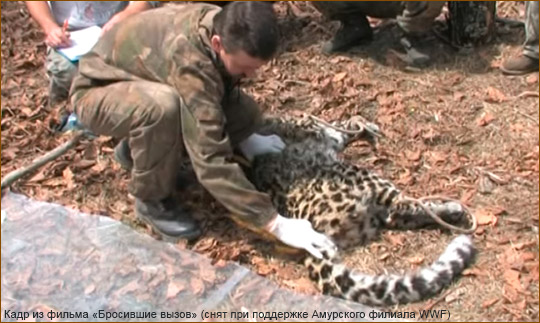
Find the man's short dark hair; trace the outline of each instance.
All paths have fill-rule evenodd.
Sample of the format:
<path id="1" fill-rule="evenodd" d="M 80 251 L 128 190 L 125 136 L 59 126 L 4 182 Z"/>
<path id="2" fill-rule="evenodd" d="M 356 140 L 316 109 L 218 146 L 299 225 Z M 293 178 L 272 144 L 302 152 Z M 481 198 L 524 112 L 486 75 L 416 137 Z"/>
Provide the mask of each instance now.
<path id="1" fill-rule="evenodd" d="M 226 52 L 231 53 L 242 50 L 252 57 L 259 58 L 265 60 L 272 58 L 278 49 L 279 39 L 279 31 L 276 16 L 271 2 L 265 3 L 261 1 L 234 1 L 223 8 L 214 18 L 214 27 L 215 33 L 221 37 L 222 43 Z"/>

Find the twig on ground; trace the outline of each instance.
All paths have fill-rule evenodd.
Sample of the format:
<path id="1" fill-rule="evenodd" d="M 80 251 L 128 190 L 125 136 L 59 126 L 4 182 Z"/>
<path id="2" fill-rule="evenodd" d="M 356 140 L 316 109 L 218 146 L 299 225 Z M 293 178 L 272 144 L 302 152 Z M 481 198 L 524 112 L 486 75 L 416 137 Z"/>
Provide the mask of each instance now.
<path id="1" fill-rule="evenodd" d="M 534 122 L 537 126 L 540 125 L 538 120 L 535 118 L 518 110 L 519 109 L 514 109 L 514 111 L 518 114 L 519 114 L 528 119 Z"/>
<path id="2" fill-rule="evenodd" d="M 516 99 L 524 97 L 539 97 L 539 93 L 534 91 L 524 91 L 515 97 L 514 99 Z"/>
<path id="3" fill-rule="evenodd" d="M 42 156 L 34 160 L 31 164 L 21 168 L 15 170 L 6 175 L 1 182 L 1 188 L 2 192 L 9 187 L 16 181 L 22 177 L 28 174 L 33 172 L 42 166 L 51 161 L 59 157 L 65 153 L 70 149 L 76 145 L 85 135 L 85 131 L 77 131 L 70 140 L 61 145 Z"/>
<path id="4" fill-rule="evenodd" d="M 454 291 L 453 289 L 450 289 L 436 299 L 428 305 L 424 306 L 423 310 L 426 311 L 431 309 L 436 305 L 446 298 L 450 293 Z"/>

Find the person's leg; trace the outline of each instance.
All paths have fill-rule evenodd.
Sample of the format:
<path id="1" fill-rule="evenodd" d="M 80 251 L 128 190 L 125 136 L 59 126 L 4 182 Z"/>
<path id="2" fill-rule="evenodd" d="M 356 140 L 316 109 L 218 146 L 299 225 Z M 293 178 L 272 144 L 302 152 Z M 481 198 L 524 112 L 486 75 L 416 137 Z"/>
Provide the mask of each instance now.
<path id="1" fill-rule="evenodd" d="M 340 20 L 341 26 L 334 36 L 332 40 L 323 45 L 322 51 L 327 54 L 340 51 L 345 51 L 372 39 L 373 33 L 366 16 L 381 18 L 395 18 L 401 11 L 401 1 L 389 1 L 385 2 L 369 1 L 315 1 L 311 4 L 329 20 Z"/>
<path id="2" fill-rule="evenodd" d="M 433 25 L 434 21 L 440 14 L 445 2 L 443 1 L 412 1 L 410 2 L 406 2 L 404 10 L 397 18 L 396 20 L 402 31 L 402 35 L 400 37 L 400 42 L 407 53 L 407 56 L 403 59 L 412 65 L 423 65 L 427 63 L 432 59 L 426 54 L 418 51 L 417 47 L 428 35 Z"/>
<path id="3" fill-rule="evenodd" d="M 526 21 L 525 25 L 526 31 L 526 39 L 523 54 L 528 57 L 537 61 L 539 60 L 539 1 L 530 1 L 526 3 Z"/>
<path id="4" fill-rule="evenodd" d="M 49 78 L 49 104 L 54 104 L 66 99 L 67 99 L 72 81 L 77 72 L 77 63 L 71 61 L 59 53 L 54 49 L 49 47 L 47 50 L 46 63 L 45 65 L 48 78 Z"/>
<path id="5" fill-rule="evenodd" d="M 522 54 L 519 56 L 511 58 L 504 62 L 501 68 L 503 73 L 511 75 L 521 75 L 531 73 L 539 70 L 539 1 L 526 1 L 526 17 L 525 26 L 526 38 Z"/>
<path id="6" fill-rule="evenodd" d="M 130 193 L 136 198 L 136 214 L 149 223 L 158 231 L 169 236 L 191 238 L 197 237 L 200 233 L 197 225 L 189 215 L 178 208 L 170 200 L 175 188 L 175 179 L 183 146 L 180 118 L 180 110 L 181 100 L 176 91 L 167 85 L 144 81 L 120 82 L 84 90 L 84 94 L 73 93 L 72 102 L 81 124 L 96 134 L 128 139 L 129 152 L 133 161 L 132 177 L 129 188 Z"/>
<path id="7" fill-rule="evenodd" d="M 396 19 L 398 24 L 405 32 L 409 34 L 422 35 L 430 31 L 434 21 L 440 14 L 445 2 L 446 1 L 411 1 L 406 3 L 403 11 Z"/>

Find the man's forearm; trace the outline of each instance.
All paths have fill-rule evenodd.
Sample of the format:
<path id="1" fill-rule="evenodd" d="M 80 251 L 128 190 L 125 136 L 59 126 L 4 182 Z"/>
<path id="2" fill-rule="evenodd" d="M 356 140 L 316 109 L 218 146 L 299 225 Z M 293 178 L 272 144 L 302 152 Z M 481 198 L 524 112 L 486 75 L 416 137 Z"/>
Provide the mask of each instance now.
<path id="1" fill-rule="evenodd" d="M 58 26 L 57 22 L 55 21 L 53 17 L 47 1 L 26 1 L 25 3 L 30 14 L 34 19 L 38 23 L 45 33 L 47 33 L 53 28 Z"/>
<path id="2" fill-rule="evenodd" d="M 146 1 L 130 1 L 130 3 L 124 10 L 124 12 L 130 15 L 145 11 L 152 8 L 152 6 Z"/>

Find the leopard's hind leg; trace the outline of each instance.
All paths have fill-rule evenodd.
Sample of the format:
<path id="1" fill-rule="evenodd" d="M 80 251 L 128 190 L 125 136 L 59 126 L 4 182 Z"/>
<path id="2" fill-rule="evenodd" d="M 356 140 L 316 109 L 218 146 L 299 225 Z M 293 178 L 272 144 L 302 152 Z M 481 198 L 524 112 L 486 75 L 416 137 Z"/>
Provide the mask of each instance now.
<path id="1" fill-rule="evenodd" d="M 383 222 L 386 228 L 401 229 L 405 230 L 422 228 L 433 225 L 438 224 L 437 221 L 425 210 L 427 209 L 437 216 L 443 221 L 450 224 L 456 224 L 462 222 L 466 217 L 466 211 L 460 203 L 451 201 L 450 202 L 438 201 L 421 202 L 421 201 L 405 197 L 403 194 L 398 194 L 390 206 L 388 212 L 388 217 Z M 423 202 L 424 208 L 419 204 Z"/>

